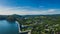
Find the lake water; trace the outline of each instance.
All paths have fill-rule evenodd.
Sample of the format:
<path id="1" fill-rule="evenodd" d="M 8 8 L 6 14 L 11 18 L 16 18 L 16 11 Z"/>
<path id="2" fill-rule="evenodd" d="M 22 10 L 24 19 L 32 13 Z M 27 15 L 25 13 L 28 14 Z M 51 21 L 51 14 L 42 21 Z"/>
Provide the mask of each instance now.
<path id="1" fill-rule="evenodd" d="M 11 23 L 5 20 L 0 20 L 0 34 L 19 34 L 18 29 L 18 24 L 16 24 L 16 22 Z"/>

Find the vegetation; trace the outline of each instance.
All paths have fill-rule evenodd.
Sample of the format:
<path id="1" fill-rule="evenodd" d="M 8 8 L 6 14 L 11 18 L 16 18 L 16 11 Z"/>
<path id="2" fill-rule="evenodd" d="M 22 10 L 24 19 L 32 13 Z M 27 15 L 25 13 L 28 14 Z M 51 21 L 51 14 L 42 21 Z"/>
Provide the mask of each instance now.
<path id="1" fill-rule="evenodd" d="M 42 20 L 40 20 L 41 22 L 40 23 L 38 22 L 39 23 L 34 26 L 33 27 L 31 34 L 56 34 L 59 30 L 60 32 L 60 26 L 59 28 L 60 24 L 60 16 L 56 17 L 50 16 L 44 16 L 39 18 Z"/>
<path id="2" fill-rule="evenodd" d="M 7 21 L 11 22 L 15 22 L 15 20 L 16 20 L 14 16 L 9 16 L 5 19 L 7 19 Z"/>
<path id="3" fill-rule="evenodd" d="M 21 20 L 21 19 L 18 20 L 20 24 L 27 25 L 27 26 L 31 26 L 33 28 L 29 29 L 32 30 L 31 33 L 32 34 L 55 34 L 60 32 L 60 26 L 59 28 L 60 24 L 60 16 L 58 16 L 52 15 L 54 16 L 50 15 L 46 15 L 48 16 L 42 15 L 44 16 L 38 16 L 30 17 L 30 16 L 26 18 L 25 16 L 25 18 Z M 22 28 L 22 30 L 29 30 L 26 28 Z"/>
<path id="4" fill-rule="evenodd" d="M 15 21 L 19 22 L 20 25 L 24 25 L 24 27 L 20 26 L 22 31 L 28 30 L 32 30 L 31 33 L 32 34 L 56 34 L 60 32 L 60 15 L 32 15 L 28 16 L 30 15 L 22 16 L 18 15 L 14 14 L 16 15 L 11 15 L 7 16 L 6 20 L 7 19 L 9 21 Z"/>

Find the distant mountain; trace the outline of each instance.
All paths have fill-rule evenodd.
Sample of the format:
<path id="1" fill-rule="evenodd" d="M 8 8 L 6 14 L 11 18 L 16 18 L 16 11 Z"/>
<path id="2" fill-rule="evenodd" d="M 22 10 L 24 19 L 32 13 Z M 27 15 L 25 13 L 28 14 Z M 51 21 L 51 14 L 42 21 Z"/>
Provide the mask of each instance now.
<path id="1" fill-rule="evenodd" d="M 20 19 L 31 17 L 32 18 L 38 16 L 38 17 L 41 16 L 53 17 L 57 17 L 60 16 L 60 14 L 56 14 L 48 15 L 23 15 L 13 14 L 11 15 L 0 15 L 0 20 L 6 19 L 8 16 L 14 16 L 16 18 L 22 18 Z"/>

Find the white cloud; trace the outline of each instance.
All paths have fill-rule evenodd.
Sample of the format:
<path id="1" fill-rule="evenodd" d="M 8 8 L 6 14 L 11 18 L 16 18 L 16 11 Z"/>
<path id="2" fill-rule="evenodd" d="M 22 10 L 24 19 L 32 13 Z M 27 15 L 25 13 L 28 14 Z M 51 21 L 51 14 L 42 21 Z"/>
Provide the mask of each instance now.
<path id="1" fill-rule="evenodd" d="M 56 11 L 56 9 L 49 9 L 48 12 L 52 12 L 51 13 Z"/>
<path id="2" fill-rule="evenodd" d="M 23 7 L 24 8 L 20 7 L 0 7 L 0 14 L 3 15 L 8 15 L 13 14 L 26 15 L 34 15 L 45 14 L 43 15 L 47 14 L 58 14 L 58 12 L 56 13 L 56 9 L 52 9 L 44 10 L 36 10 L 38 9 L 34 10 L 31 10 L 31 11 L 27 9 L 26 9 Z"/>

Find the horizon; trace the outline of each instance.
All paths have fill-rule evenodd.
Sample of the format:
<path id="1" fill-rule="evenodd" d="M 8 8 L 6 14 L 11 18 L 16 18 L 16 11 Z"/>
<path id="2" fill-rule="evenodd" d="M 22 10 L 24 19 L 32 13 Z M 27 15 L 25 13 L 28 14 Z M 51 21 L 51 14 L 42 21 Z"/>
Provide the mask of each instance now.
<path id="1" fill-rule="evenodd" d="M 60 0 L 0 0 L 0 15 L 10 15 L 14 14 L 23 15 L 49 15 L 56 14 L 60 14 L 60 1 L 59 3 Z"/>
<path id="2" fill-rule="evenodd" d="M 40 15 L 60 15 L 60 14 L 37 14 L 37 16 Z M 21 14 L 6 14 L 9 15 L 19 15 Z M 22 16 L 26 16 L 27 15 L 20 15 Z M 5 14 L 0 14 L 0 15 L 4 15 Z M 28 13 L 28 15 L 29 15 L 29 14 Z M 34 13 L 34 15 L 35 15 L 35 14 Z"/>

